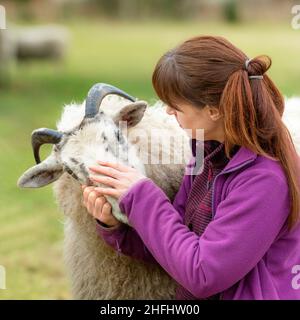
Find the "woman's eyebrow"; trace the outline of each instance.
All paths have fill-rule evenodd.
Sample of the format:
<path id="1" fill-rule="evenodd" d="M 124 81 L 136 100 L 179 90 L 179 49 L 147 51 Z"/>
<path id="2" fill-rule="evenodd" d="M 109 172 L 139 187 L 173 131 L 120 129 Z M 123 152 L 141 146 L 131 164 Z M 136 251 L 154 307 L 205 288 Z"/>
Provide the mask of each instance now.
<path id="1" fill-rule="evenodd" d="M 178 108 L 177 106 L 176 109 L 176 110 L 180 112 L 183 112 L 183 110 Z"/>

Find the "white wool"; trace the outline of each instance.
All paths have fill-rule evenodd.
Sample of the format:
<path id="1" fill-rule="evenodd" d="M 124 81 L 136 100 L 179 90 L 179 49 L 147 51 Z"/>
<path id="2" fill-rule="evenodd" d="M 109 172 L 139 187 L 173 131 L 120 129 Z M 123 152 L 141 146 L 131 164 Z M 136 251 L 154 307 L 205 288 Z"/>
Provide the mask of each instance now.
<path id="1" fill-rule="evenodd" d="M 76 102 L 71 102 L 73 103 L 64 106 L 62 115 L 60 119 L 57 123 L 56 125 L 58 130 L 61 131 L 66 132 L 70 131 L 81 123 L 84 117 L 85 113 L 85 101 L 81 104 L 77 104 Z"/>
<path id="2" fill-rule="evenodd" d="M 283 120 L 289 130 L 298 153 L 300 154 L 300 98 L 298 97 L 292 97 L 290 98 L 286 98 L 285 101 L 285 110 L 283 116 Z"/>
<path id="3" fill-rule="evenodd" d="M 80 124 L 85 114 L 85 101 L 82 103 L 78 103 L 74 102 L 70 104 L 64 106 L 63 111 L 61 118 L 57 123 L 57 129 L 60 131 L 69 131 Z M 161 101 L 157 101 L 154 105 L 146 109 L 145 116 L 149 116 L 156 121 L 161 124 L 170 124 L 170 125 L 180 129 L 176 121 L 175 117 L 171 116 L 166 113 L 166 107 Z M 121 110 L 125 106 L 132 102 L 116 95 L 107 95 L 103 100 L 101 104 L 101 110 L 106 114 L 112 117 Z"/>

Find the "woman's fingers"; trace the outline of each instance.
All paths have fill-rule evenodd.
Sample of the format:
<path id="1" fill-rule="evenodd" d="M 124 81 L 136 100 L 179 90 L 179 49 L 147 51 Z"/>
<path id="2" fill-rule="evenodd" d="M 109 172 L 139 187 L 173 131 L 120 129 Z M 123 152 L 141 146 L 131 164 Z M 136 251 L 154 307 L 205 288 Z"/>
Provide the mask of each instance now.
<path id="1" fill-rule="evenodd" d="M 107 218 L 110 217 L 112 212 L 111 211 L 112 207 L 111 209 L 111 205 L 110 203 L 106 201 L 103 206 L 102 211 L 103 216 Z"/>
<path id="2" fill-rule="evenodd" d="M 100 218 L 99 220 L 104 223 L 110 226 L 113 225 L 114 225 L 118 222 L 114 217 L 112 214 L 112 210 L 111 206 L 109 202 L 105 202 L 102 208 L 102 210 L 100 214 Z"/>
<path id="3" fill-rule="evenodd" d="M 83 190 L 83 202 L 89 214 L 103 223 L 107 224 L 109 226 L 115 226 L 121 223 L 112 215 L 112 209 L 111 205 L 107 200 L 103 194 L 95 190 L 95 187 L 91 186 L 93 187 L 88 187 L 82 188 Z"/>
<path id="4" fill-rule="evenodd" d="M 103 207 L 107 200 L 106 200 L 104 196 L 101 196 L 96 198 L 95 203 L 93 214 L 94 217 L 100 220 L 102 209 L 103 211 Z"/>
<path id="5" fill-rule="evenodd" d="M 116 170 L 116 169 L 104 166 L 100 166 L 101 165 L 97 166 L 90 166 L 89 169 L 93 172 L 103 174 L 109 176 L 110 176 L 117 179 L 120 175 L 120 171 Z"/>
<path id="6" fill-rule="evenodd" d="M 97 176 L 93 175 L 89 177 L 92 181 L 93 181 L 104 184 L 108 186 L 114 187 L 115 188 L 120 186 L 120 182 L 117 180 L 113 178 L 106 176 Z"/>
<path id="7" fill-rule="evenodd" d="M 117 200 L 120 196 L 120 191 L 117 190 L 112 188 L 99 187 L 95 187 L 95 190 L 100 193 L 104 195 L 110 196 L 116 198 Z"/>
<path id="8" fill-rule="evenodd" d="M 119 222 L 112 214 L 112 209 L 111 205 L 106 199 L 104 196 L 101 196 L 96 198 L 93 214 L 94 217 L 103 223 L 109 225 L 107 226 L 112 226 L 118 224 Z"/>
<path id="9" fill-rule="evenodd" d="M 98 164 L 100 164 L 100 166 L 105 167 L 111 168 L 121 172 L 126 172 L 130 171 L 131 167 L 124 165 L 119 162 L 115 162 L 101 161 L 97 161 Z"/>
<path id="10" fill-rule="evenodd" d="M 95 188 L 92 186 L 89 187 L 85 187 L 83 193 L 83 204 L 86 206 L 90 192 Z"/>
<path id="11" fill-rule="evenodd" d="M 90 213 L 93 214 L 94 211 L 95 203 L 97 197 L 97 193 L 94 191 L 93 191 L 89 193 L 87 203 L 87 208 Z"/>

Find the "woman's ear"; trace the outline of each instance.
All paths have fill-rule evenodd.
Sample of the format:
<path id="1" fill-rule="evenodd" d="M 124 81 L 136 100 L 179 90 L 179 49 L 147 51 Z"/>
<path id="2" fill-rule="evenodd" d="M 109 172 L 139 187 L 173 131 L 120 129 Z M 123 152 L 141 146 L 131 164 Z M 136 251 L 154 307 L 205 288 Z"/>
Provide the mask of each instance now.
<path id="1" fill-rule="evenodd" d="M 220 108 L 214 107 L 209 106 L 208 109 L 209 115 L 212 121 L 218 121 L 222 116 L 219 109 Z"/>

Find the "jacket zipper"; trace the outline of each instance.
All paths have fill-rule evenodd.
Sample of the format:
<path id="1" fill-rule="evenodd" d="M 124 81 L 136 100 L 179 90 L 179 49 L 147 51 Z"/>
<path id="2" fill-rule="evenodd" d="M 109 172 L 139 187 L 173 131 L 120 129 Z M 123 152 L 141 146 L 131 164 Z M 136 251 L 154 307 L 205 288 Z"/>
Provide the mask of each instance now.
<path id="1" fill-rule="evenodd" d="M 207 190 L 209 190 L 211 184 L 212 176 L 212 167 L 210 161 L 209 163 L 209 170 L 208 175 L 207 186 Z"/>

